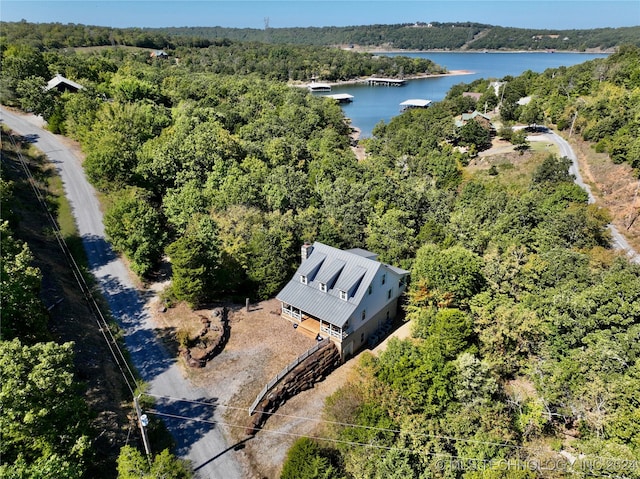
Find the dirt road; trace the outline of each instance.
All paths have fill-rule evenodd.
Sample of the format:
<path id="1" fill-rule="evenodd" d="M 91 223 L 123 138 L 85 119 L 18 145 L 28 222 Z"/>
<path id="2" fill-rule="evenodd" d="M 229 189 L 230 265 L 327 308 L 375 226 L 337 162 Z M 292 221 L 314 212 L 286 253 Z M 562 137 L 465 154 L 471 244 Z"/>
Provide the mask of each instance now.
<path id="1" fill-rule="evenodd" d="M 559 147 L 560 155 L 568 158 L 573 162 L 568 172 L 575 176 L 575 182 L 588 193 L 588 202 L 591 204 L 597 202 L 589 187 L 583 180 L 580 171 L 577 157 L 572 148 L 566 140 L 554 132 L 550 131 L 540 135 L 528 136 L 528 141 L 549 141 L 554 143 Z M 640 256 L 630 245 L 624 237 L 612 223 L 607 226 L 611 234 L 613 248 L 623 251 L 632 262 L 640 265 Z"/>

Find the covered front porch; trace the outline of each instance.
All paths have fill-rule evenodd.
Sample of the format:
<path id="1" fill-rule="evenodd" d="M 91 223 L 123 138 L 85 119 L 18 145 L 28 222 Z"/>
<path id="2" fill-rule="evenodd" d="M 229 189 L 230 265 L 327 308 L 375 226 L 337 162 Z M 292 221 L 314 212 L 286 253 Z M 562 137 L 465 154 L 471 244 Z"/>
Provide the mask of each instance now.
<path id="1" fill-rule="evenodd" d="M 322 337 L 329 337 L 334 340 L 340 342 L 348 336 L 347 327 L 348 329 L 348 321 L 344 328 L 340 328 L 326 321 L 319 319 L 307 314 L 299 309 L 287 304 L 282 303 L 282 316 L 289 321 L 293 323 L 295 328 L 300 331 L 315 338 Z"/>

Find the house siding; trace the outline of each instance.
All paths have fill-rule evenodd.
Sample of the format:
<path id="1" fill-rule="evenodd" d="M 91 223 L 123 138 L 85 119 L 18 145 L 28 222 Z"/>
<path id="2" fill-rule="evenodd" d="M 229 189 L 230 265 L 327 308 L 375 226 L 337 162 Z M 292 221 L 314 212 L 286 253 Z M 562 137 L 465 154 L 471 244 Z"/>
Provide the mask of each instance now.
<path id="1" fill-rule="evenodd" d="M 404 291 L 404 279 L 408 272 L 371 259 L 374 254 L 363 250 L 342 251 L 319 243 L 314 243 L 311 253 L 302 263 L 291 280 L 277 296 L 283 307 L 283 317 L 294 322 L 301 318 L 293 318 L 284 311 L 287 304 L 309 316 L 343 329 L 343 333 L 347 333 L 346 337 L 331 337 L 343 357 L 353 354 L 367 346 L 370 338 L 379 331 L 382 325 L 396 318 L 398 306 L 398 298 Z M 316 269 L 317 277 L 305 284 L 300 281 L 300 276 L 311 272 Z M 345 300 L 340 295 L 344 288 L 353 288 L 354 295 Z M 321 288 L 321 283 L 326 284 L 326 290 Z M 363 310 L 366 316 L 362 320 Z"/>

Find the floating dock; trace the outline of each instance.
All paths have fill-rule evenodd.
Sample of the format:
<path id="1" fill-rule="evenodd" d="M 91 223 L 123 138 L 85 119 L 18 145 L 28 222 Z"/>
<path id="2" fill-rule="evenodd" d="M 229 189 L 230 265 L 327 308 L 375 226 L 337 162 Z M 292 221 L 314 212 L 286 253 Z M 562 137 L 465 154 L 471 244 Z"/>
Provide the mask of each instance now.
<path id="1" fill-rule="evenodd" d="M 324 83 L 320 83 L 314 82 L 309 84 L 308 84 L 307 88 L 312 92 L 329 91 L 331 91 L 331 85 Z"/>
<path id="2" fill-rule="evenodd" d="M 380 85 L 385 86 L 402 86 L 406 84 L 406 80 L 402 79 L 386 78 L 380 77 L 371 77 L 367 80 L 367 84 L 376 86 Z"/>
<path id="3" fill-rule="evenodd" d="M 349 94 L 343 93 L 345 94 L 338 94 L 324 95 L 325 97 L 334 99 L 335 100 L 339 103 L 349 103 L 353 101 L 354 96 Z"/>
<path id="4" fill-rule="evenodd" d="M 432 100 L 424 99 L 409 99 L 400 103 L 400 108 L 402 112 L 408 109 L 415 108 L 427 108 L 432 102 Z"/>

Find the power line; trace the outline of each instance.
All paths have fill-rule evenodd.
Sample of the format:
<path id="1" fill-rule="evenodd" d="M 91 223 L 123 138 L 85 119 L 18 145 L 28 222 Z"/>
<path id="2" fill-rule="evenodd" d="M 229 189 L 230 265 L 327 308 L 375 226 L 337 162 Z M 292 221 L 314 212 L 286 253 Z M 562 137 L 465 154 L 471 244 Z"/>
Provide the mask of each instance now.
<path id="1" fill-rule="evenodd" d="M 387 446 L 382 444 L 366 443 L 338 439 L 322 436 L 302 434 L 263 428 L 261 432 L 299 438 L 307 438 L 320 441 L 357 447 L 363 447 L 390 451 L 393 450 L 404 451 L 415 454 L 421 454 L 442 461 L 435 465 L 442 470 L 446 469 L 448 460 L 450 468 L 463 468 L 468 467 L 474 471 L 478 467 L 490 468 L 494 466 L 501 467 L 510 467 L 543 471 L 557 471 L 562 464 L 564 472 L 572 472 L 566 469 L 567 465 L 573 466 L 569 463 L 560 463 L 556 461 L 545 461 L 510 459 L 482 459 L 428 451 L 417 451 L 413 448 L 394 446 Z M 246 429 L 246 425 L 233 424 L 220 421 L 189 417 L 176 414 L 165 413 L 155 410 L 149 410 L 148 413 L 161 417 L 172 419 L 191 421 L 221 426 Z M 612 477 L 610 473 L 595 473 L 592 468 L 587 470 L 579 466 L 577 471 L 593 477 Z M 615 465 L 608 461 L 614 461 L 618 459 L 593 456 L 588 459 L 598 459 L 607 460 L 602 465 L 608 464 L 610 469 Z M 628 461 L 620 459 L 621 465 L 627 465 Z M 198 400 L 193 402 L 197 404 Z M 211 405 L 211 403 L 203 403 Z"/>
<path id="2" fill-rule="evenodd" d="M 409 435 L 416 437 L 423 437 L 484 445 L 506 447 L 519 450 L 526 450 L 526 447 L 513 444 L 479 440 L 410 431 L 361 425 L 351 423 L 332 421 L 321 419 L 264 411 L 258 411 L 268 415 L 340 426 Z M 149 393 L 142 394 L 159 399 L 165 399 L 218 408 L 234 410 L 248 411 L 248 407 L 241 407 L 202 401 L 158 395 Z M 160 416 L 172 417 L 178 419 L 215 424 L 236 428 L 242 428 L 246 429 L 251 426 L 231 424 L 216 420 L 210 420 L 170 414 L 151 409 L 148 413 Z M 312 436 L 300 434 L 280 432 L 274 429 L 260 428 L 260 431 L 282 434 L 339 443 L 349 443 L 351 442 L 320 436 Z M 588 460 L 629 462 L 627 460 L 601 456 L 589 455 Z M 356 445 L 374 446 L 368 444 L 352 443 Z M 388 449 L 400 449 L 402 448 L 384 446 Z M 476 460 L 478 459 L 460 457 L 459 459 Z M 446 457 L 456 457 L 448 455 Z"/>
<path id="3" fill-rule="evenodd" d="M 257 411 L 268 415 L 320 423 L 339 426 L 365 429 L 374 431 L 394 433 L 395 434 L 407 434 L 409 432 L 396 429 L 383 428 L 329 420 L 284 414 L 275 412 L 261 411 Z M 414 436 L 445 440 L 478 444 L 513 448 L 514 449 L 523 449 L 523 447 L 514 444 L 485 441 L 457 437 L 416 432 L 409 433 Z M 225 409 L 248 411 L 248 407 L 240 407 L 179 398 L 143 393 L 144 395 L 160 399 L 167 399 L 201 405 Z"/>
<path id="4" fill-rule="evenodd" d="M 79 266 L 76 262 L 60 230 L 57 222 L 46 205 L 46 201 L 37 187 L 36 182 L 20 149 L 17 145 L 14 136 L 10 134 L 8 136 L 17 154 L 21 166 L 40 206 L 44 212 L 50 224 L 57 242 L 70 267 L 75 280 L 88 303 L 89 307 L 108 348 L 130 392 L 134 396 L 135 394 L 128 377 L 127 378 L 127 371 L 133 383 L 137 385 L 136 377 L 131 370 L 110 328 L 108 323 L 96 301 L 91 290 L 85 279 Z"/>

